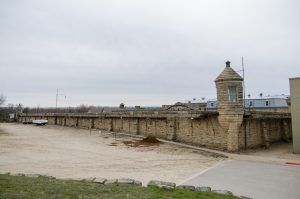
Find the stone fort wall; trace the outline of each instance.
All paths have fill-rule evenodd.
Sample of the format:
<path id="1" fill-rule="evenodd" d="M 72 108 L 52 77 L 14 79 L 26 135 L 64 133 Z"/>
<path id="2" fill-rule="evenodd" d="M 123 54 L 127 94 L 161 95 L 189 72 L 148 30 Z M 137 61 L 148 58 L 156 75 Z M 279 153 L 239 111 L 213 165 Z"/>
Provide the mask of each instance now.
<path id="1" fill-rule="evenodd" d="M 136 114 L 120 113 L 118 114 L 92 115 L 84 114 L 79 115 L 77 114 L 24 114 L 19 117 L 18 121 L 23 122 L 35 119 L 47 119 L 49 125 L 56 125 L 73 127 L 104 130 L 106 131 L 121 132 L 137 135 L 143 135 L 147 136 L 151 135 L 159 138 L 191 144 L 211 148 L 225 150 L 227 149 L 227 137 L 226 133 L 220 130 L 217 114 L 213 114 L 208 116 L 204 114 L 202 119 L 201 114 L 190 113 L 186 114 L 179 113 L 175 116 L 171 114 Z"/>
<path id="2" fill-rule="evenodd" d="M 264 147 L 268 148 L 272 142 L 282 141 L 289 142 L 292 140 L 291 117 L 289 113 L 268 112 L 262 111 L 264 112 L 257 112 L 247 113 L 240 128 L 239 133 L 239 149 L 245 149 L 245 138 L 246 136 L 247 148 Z"/>
<path id="3" fill-rule="evenodd" d="M 222 126 L 223 120 L 216 112 L 171 112 L 156 112 L 146 111 L 142 113 L 134 112 L 124 112 L 105 114 L 41 114 L 23 114 L 18 119 L 19 123 L 35 119 L 47 119 L 50 125 L 56 125 L 72 127 L 97 129 L 106 131 L 121 132 L 137 135 L 153 136 L 164 139 L 215 149 L 222 150 L 237 151 L 245 148 L 245 133 L 246 131 L 247 147 L 252 148 L 264 146 L 267 147 L 273 142 L 282 141 L 287 141 L 291 139 L 290 120 L 289 114 L 273 113 L 249 113 L 247 118 L 242 119 L 242 126 L 236 126 L 237 131 L 236 134 L 237 138 L 236 143 L 229 139 L 230 134 L 234 134 L 236 132 L 229 132 L 228 124 Z M 239 146 L 237 150 L 232 150 L 228 148 L 228 143 Z M 231 125 L 238 125 L 233 119 Z"/>

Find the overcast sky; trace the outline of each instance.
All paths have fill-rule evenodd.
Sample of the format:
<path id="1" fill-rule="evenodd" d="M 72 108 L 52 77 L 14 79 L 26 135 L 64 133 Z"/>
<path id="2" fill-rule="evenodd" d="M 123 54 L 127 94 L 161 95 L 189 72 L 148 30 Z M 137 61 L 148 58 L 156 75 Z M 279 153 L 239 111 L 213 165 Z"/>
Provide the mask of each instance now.
<path id="1" fill-rule="evenodd" d="M 54 107 L 57 87 L 59 91 L 58 106 L 75 106 L 80 104 L 97 105 L 111 105 L 118 106 L 122 101 L 127 105 L 155 105 L 168 104 L 200 97 L 215 98 L 216 94 L 214 80 L 225 67 L 225 61 L 230 60 L 234 69 L 241 70 L 241 57 L 244 56 L 246 94 L 250 93 L 252 97 L 257 97 L 261 92 L 265 95 L 289 94 L 289 83 L 288 78 L 300 76 L 300 1 L 295 0 L 180 0 L 50 0 L 0 0 L 0 92 L 7 97 L 6 103 L 21 103 L 28 106 Z"/>

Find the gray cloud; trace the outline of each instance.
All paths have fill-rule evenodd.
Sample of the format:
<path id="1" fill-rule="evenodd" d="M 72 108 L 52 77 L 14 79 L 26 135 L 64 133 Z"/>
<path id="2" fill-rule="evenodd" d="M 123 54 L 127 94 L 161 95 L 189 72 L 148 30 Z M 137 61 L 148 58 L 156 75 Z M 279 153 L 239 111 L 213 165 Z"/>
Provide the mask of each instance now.
<path id="1" fill-rule="evenodd" d="M 56 88 L 67 94 L 67 100 L 61 102 L 61 106 L 76 105 L 81 103 L 99 105 L 116 105 L 122 102 L 129 105 L 156 105 L 184 100 L 194 97 L 204 97 L 212 98 L 216 97 L 214 79 L 223 69 L 225 60 L 231 60 L 234 69 L 241 70 L 241 56 L 245 56 L 246 82 L 246 92 L 257 96 L 261 91 L 265 94 L 289 94 L 288 77 L 300 76 L 299 58 L 300 44 L 300 15 L 297 9 L 300 5 L 297 0 L 239 1 L 235 0 L 227 1 L 206 0 L 202 1 L 191 0 L 187 1 L 172 0 L 160 1 L 116 0 L 104 1 L 22 1 L 13 0 L 0 3 L 0 92 L 7 96 L 7 103 L 21 103 L 31 106 L 54 106 Z"/>

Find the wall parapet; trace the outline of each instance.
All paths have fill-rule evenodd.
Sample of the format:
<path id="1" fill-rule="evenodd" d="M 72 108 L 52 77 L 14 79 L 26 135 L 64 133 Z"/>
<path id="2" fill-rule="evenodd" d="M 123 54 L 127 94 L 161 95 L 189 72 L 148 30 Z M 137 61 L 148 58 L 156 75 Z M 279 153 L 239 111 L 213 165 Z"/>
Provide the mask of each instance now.
<path id="1" fill-rule="evenodd" d="M 277 112 L 273 112 L 257 111 L 246 111 L 244 115 L 244 118 L 247 118 L 252 119 L 250 118 L 261 119 L 291 119 L 291 114 L 289 113 Z"/>
<path id="2" fill-rule="evenodd" d="M 181 112 L 175 111 L 158 111 L 150 112 L 152 111 L 147 112 L 125 111 L 123 112 L 101 113 L 86 113 L 82 114 L 78 113 L 28 113 L 24 113 L 19 116 L 22 117 L 71 117 L 92 118 L 116 118 L 120 117 L 125 118 L 164 118 L 177 117 L 175 118 L 182 117 L 201 118 L 205 118 L 209 116 L 218 115 L 218 112 L 214 111 L 179 111 Z"/>

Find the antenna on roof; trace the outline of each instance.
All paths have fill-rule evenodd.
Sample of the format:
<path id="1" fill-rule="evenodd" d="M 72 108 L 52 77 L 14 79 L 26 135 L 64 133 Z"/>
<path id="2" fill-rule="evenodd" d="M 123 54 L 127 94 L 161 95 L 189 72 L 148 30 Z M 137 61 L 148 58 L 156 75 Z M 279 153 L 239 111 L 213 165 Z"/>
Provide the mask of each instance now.
<path id="1" fill-rule="evenodd" d="M 245 94 L 245 76 L 244 63 L 244 59 L 242 55 L 242 65 L 243 79 L 243 97 L 244 101 L 243 99 L 244 112 L 245 110 L 245 97 L 246 99 Z"/>
<path id="2" fill-rule="evenodd" d="M 244 63 L 244 59 L 242 55 L 242 64 L 243 80 L 243 106 L 244 116 L 246 111 L 245 103 L 246 99 L 245 101 L 245 76 Z M 244 141 L 245 149 L 247 149 L 247 137 L 246 128 L 246 124 L 242 125 L 244 126 Z"/>

